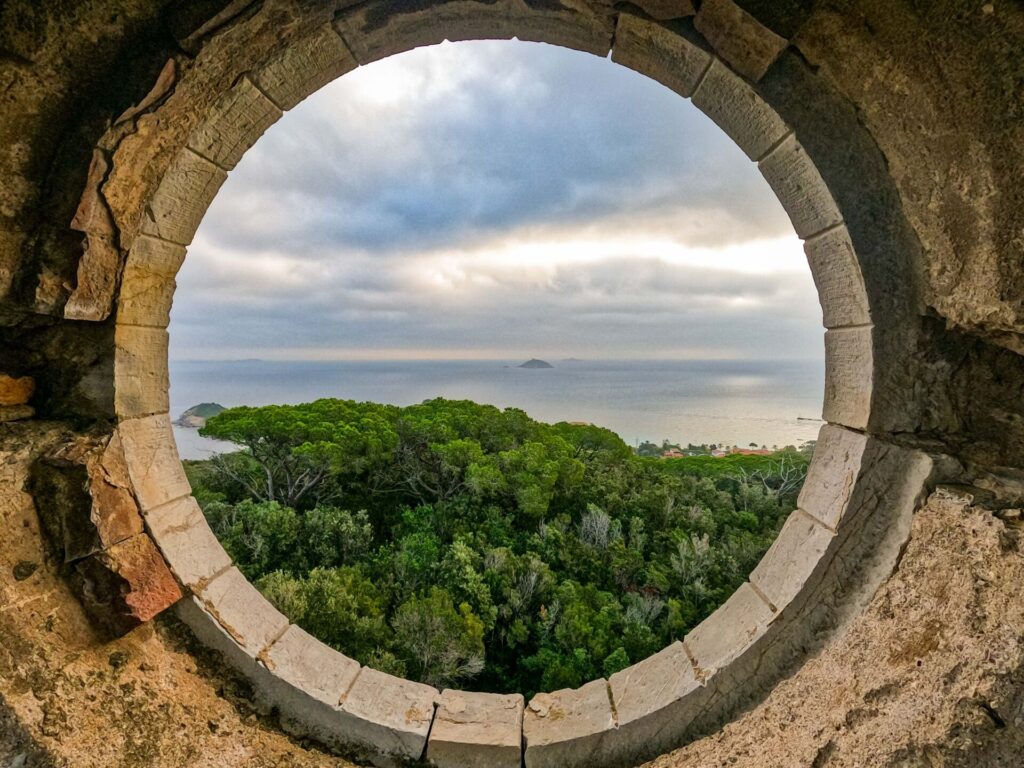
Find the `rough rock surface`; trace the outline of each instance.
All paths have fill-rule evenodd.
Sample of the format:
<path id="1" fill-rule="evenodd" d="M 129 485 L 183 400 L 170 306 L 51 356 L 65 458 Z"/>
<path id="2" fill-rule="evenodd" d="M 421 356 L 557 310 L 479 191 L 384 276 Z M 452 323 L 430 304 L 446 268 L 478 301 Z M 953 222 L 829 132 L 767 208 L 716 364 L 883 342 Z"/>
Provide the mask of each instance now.
<path id="1" fill-rule="evenodd" d="M 760 705 L 716 734 L 650 763 L 651 768 L 708 768 L 715 766 L 850 768 L 942 767 L 985 768 L 1019 766 L 1024 749 L 1024 604 L 1018 591 L 1024 579 L 1024 552 L 1019 511 L 1009 513 L 1005 521 L 992 511 L 969 505 L 965 498 L 934 496 L 915 517 L 911 540 L 894 576 L 876 595 L 866 612 L 855 620 L 839 638 L 780 685 Z"/>

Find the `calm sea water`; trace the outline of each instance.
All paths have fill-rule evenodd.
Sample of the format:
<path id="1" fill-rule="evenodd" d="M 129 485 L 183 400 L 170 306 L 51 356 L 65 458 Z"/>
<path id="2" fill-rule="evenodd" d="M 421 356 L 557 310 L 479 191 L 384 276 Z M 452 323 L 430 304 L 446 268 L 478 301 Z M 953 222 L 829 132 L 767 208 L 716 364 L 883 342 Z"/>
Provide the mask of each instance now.
<path id="1" fill-rule="evenodd" d="M 632 445 L 641 440 L 704 443 L 787 445 L 815 438 L 819 430 L 823 388 L 823 363 L 815 361 L 552 361 L 554 369 L 522 369 L 514 367 L 519 361 L 351 361 L 347 362 L 179 361 L 171 363 L 171 404 L 173 416 L 200 402 L 217 402 L 225 406 L 299 403 L 329 397 L 408 405 L 438 396 L 524 409 L 533 418 L 547 422 L 586 421 L 611 429 Z M 182 458 L 203 458 L 227 445 L 200 437 L 195 429 L 174 428 Z"/>

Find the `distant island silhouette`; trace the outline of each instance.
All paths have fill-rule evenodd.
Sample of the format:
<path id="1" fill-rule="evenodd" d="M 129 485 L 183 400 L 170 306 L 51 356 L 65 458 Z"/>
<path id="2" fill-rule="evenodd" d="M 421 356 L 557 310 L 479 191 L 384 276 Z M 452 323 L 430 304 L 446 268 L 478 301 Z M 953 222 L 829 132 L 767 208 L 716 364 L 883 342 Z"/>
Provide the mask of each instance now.
<path id="1" fill-rule="evenodd" d="M 517 366 L 518 368 L 537 369 L 549 369 L 555 367 L 544 360 L 533 358 Z"/>

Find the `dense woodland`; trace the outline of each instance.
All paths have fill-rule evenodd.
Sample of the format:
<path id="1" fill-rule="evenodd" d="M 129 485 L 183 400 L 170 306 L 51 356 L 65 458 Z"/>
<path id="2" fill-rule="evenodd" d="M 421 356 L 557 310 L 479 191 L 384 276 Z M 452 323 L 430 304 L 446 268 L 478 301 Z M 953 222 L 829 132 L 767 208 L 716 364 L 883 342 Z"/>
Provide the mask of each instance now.
<path id="1" fill-rule="evenodd" d="M 284 614 L 316 636 L 366 665 L 435 685 L 525 693 L 576 686 L 628 666 L 683 636 L 743 582 L 793 508 L 809 456 L 790 448 L 769 456 L 701 457 L 667 460 L 638 457 L 615 433 L 593 426 L 538 423 L 519 410 L 439 399 L 406 408 L 330 399 L 303 405 L 229 409 L 211 418 L 201 433 L 237 443 L 243 450 L 186 465 L 195 492 L 213 529 L 241 569 Z"/>

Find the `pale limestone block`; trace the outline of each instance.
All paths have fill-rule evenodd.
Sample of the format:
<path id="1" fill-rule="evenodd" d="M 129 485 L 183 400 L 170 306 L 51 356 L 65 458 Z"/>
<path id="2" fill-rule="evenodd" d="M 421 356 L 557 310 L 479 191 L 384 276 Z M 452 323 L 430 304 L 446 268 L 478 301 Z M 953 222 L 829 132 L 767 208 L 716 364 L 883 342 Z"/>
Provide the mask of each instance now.
<path id="1" fill-rule="evenodd" d="M 166 412 L 169 407 L 168 387 L 169 381 L 167 362 L 168 346 L 168 335 L 165 329 L 118 325 L 115 330 L 115 409 L 119 418 L 128 419 Z"/>
<path id="2" fill-rule="evenodd" d="M 657 81 L 684 97 L 691 96 L 711 62 L 711 55 L 691 43 L 683 37 L 661 25 L 623 12 L 619 17 L 612 54 L 612 61 L 636 71 Z"/>
<path id="3" fill-rule="evenodd" d="M 761 79 L 788 44 L 787 40 L 771 31 L 731 0 L 703 0 L 694 22 L 697 29 L 708 41 L 720 56 L 742 75 L 755 82 Z"/>
<path id="4" fill-rule="evenodd" d="M 756 592 L 748 583 L 744 583 L 726 602 L 687 635 L 684 642 L 700 671 L 710 674 L 726 667 L 745 653 L 765 634 L 774 615 L 772 608 Z"/>
<path id="5" fill-rule="evenodd" d="M 529 702 L 524 716 L 525 768 L 569 768 L 573 766 L 590 766 L 598 760 L 606 740 L 617 724 L 611 706 L 607 682 L 600 678 L 579 688 L 538 694 Z"/>
<path id="6" fill-rule="evenodd" d="M 823 310 L 823 322 L 826 328 L 871 324 L 871 315 L 865 286 L 859 263 L 846 227 L 840 226 L 804 242 L 804 248 Z"/>
<path id="7" fill-rule="evenodd" d="M 798 507 L 831 529 L 836 530 L 847 511 L 854 488 L 859 476 L 868 439 L 865 435 L 839 426 L 827 424 L 820 429 L 812 461 L 798 499 Z"/>
<path id="8" fill-rule="evenodd" d="M 608 681 L 619 728 L 609 734 L 604 744 L 604 760 L 610 763 L 633 764 L 670 750 L 682 743 L 693 720 L 705 705 L 709 692 L 696 677 L 693 667 L 682 643 L 677 641 L 654 655 L 611 676 Z"/>
<path id="9" fill-rule="evenodd" d="M 519 768 L 521 764 L 524 699 L 520 694 L 506 695 L 460 691 L 449 689 L 442 692 L 428 742 L 427 753 L 428 762 L 440 768 Z"/>
<path id="10" fill-rule="evenodd" d="M 133 488 L 141 509 L 145 512 L 177 498 L 188 495 L 191 491 L 175 446 L 169 417 L 166 413 L 143 418 L 126 420 L 119 423 L 118 427 Z"/>
<path id="11" fill-rule="evenodd" d="M 325 85 L 357 67 L 357 63 L 337 32 L 332 25 L 325 25 L 310 35 L 285 48 L 253 76 L 254 83 L 283 110 L 288 110 Z"/>
<path id="12" fill-rule="evenodd" d="M 809 156 L 793 135 L 782 142 L 759 162 L 759 169 L 774 191 L 786 211 L 797 234 L 802 239 L 806 239 L 842 222 L 842 217 L 829 190 Z"/>
<path id="13" fill-rule="evenodd" d="M 207 209 L 226 178 L 226 171 L 186 148 L 176 156 L 146 208 L 140 229 L 143 233 L 186 246 L 190 244 Z"/>
<path id="14" fill-rule="evenodd" d="M 285 632 L 261 657 L 262 662 L 276 677 L 286 682 L 306 695 L 335 708 L 345 693 L 350 689 L 360 670 L 359 663 L 347 657 L 313 637 L 297 626 L 291 625 Z"/>
<path id="15" fill-rule="evenodd" d="M 797 509 L 791 513 L 775 541 L 750 575 L 750 581 L 779 611 L 788 606 L 805 587 L 813 588 L 814 584 L 809 583 L 835 537 L 835 533 L 801 510 Z"/>
<path id="16" fill-rule="evenodd" d="M 434 713 L 434 706 L 440 693 L 434 688 L 363 667 L 348 693 L 341 698 L 341 710 L 349 716 L 347 738 L 351 745 L 368 749 L 375 755 L 407 760 L 418 760 L 423 754 Z"/>
<path id="17" fill-rule="evenodd" d="M 866 429 L 869 422 L 873 385 L 873 348 L 871 327 L 830 329 L 825 334 L 825 393 L 822 417 L 827 421 L 856 429 Z"/>
<path id="18" fill-rule="evenodd" d="M 187 146 L 222 168 L 230 170 L 235 166 L 245 153 L 282 114 L 281 110 L 262 93 L 248 78 L 244 76 L 213 105 L 202 122 L 194 129 L 187 141 Z"/>
<path id="19" fill-rule="evenodd" d="M 729 136 L 752 161 L 758 161 L 789 132 L 789 127 L 777 112 L 772 108 L 744 81 L 716 59 L 711 64 L 692 97 L 693 103 L 709 117 Z"/>
<path id="20" fill-rule="evenodd" d="M 196 596 L 190 596 L 178 602 L 175 607 L 178 618 L 187 625 L 202 645 L 221 654 L 229 665 L 251 682 L 260 693 L 271 689 L 275 683 L 271 674 L 256 658 L 238 643 L 221 624 L 213 613 Z"/>
<path id="21" fill-rule="evenodd" d="M 120 289 L 117 319 L 119 324 L 165 328 L 169 323 L 169 315 L 176 285 L 175 277 L 184 259 L 186 251 L 184 247 L 140 234 L 133 243 L 128 255 Z"/>
<path id="22" fill-rule="evenodd" d="M 178 580 L 192 591 L 199 591 L 213 578 L 231 566 L 231 560 L 211 530 L 202 511 L 193 497 L 189 496 L 172 501 L 146 512 L 144 516 L 149 531 Z"/>
<path id="23" fill-rule="evenodd" d="M 527 6 L 522 0 L 512 0 L 510 18 L 512 31 L 517 39 L 521 41 L 545 43 L 589 53 L 605 59 L 611 49 L 615 26 L 612 16 L 592 13 L 581 3 L 574 8 L 564 7 L 545 10 Z"/>
<path id="24" fill-rule="evenodd" d="M 438 44 L 446 40 L 493 39 L 509 39 L 513 36 L 509 20 L 509 1 L 483 2 L 476 0 L 455 0 L 434 6 L 410 8 L 409 4 L 394 0 L 376 0 L 342 13 L 335 21 L 336 28 L 360 64 L 365 64 L 418 47 Z"/>
<path id="25" fill-rule="evenodd" d="M 223 628 L 248 655 L 256 657 L 278 639 L 288 626 L 288 619 L 274 608 L 237 568 L 232 567 L 207 583 L 197 596 L 206 610 L 215 617 Z"/>

